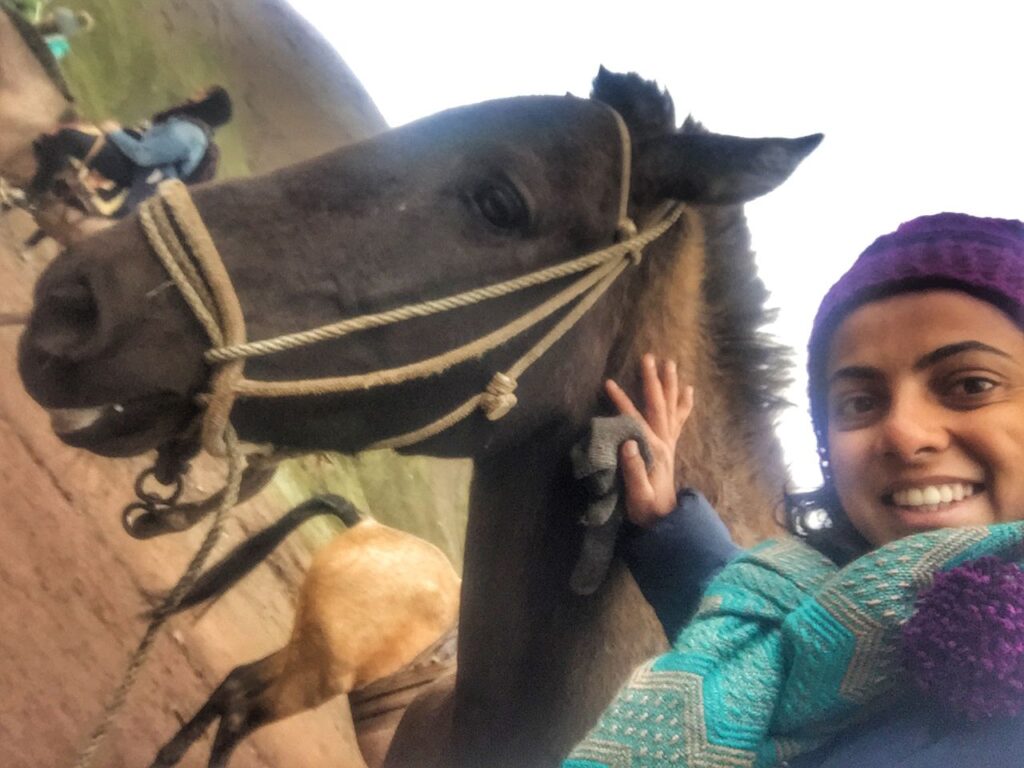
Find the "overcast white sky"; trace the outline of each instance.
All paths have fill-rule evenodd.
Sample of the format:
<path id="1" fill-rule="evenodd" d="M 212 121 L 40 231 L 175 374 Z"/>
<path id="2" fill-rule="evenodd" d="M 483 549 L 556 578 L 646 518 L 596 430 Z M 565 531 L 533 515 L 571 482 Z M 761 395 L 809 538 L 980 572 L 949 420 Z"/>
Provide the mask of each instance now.
<path id="1" fill-rule="evenodd" d="M 746 207 L 760 270 L 781 313 L 773 333 L 801 353 L 791 399 L 797 402 L 778 428 L 796 483 L 806 487 L 819 481 L 804 392 L 802 353 L 816 306 L 831 283 L 876 236 L 917 215 L 947 210 L 1014 218 L 1024 217 L 1020 184 L 1024 176 L 1024 94 L 1021 20 L 1015 2 L 815 2 L 739 2 L 734 0 L 582 2 L 520 0 L 501 4 L 442 0 L 345 4 L 324 0 L 290 0 L 334 44 L 393 127 L 451 106 L 498 97 L 536 93 L 586 93 L 599 65 L 655 79 L 672 93 L 680 119 L 690 112 L 714 131 L 750 136 L 826 134 L 826 140 L 783 187 Z"/>

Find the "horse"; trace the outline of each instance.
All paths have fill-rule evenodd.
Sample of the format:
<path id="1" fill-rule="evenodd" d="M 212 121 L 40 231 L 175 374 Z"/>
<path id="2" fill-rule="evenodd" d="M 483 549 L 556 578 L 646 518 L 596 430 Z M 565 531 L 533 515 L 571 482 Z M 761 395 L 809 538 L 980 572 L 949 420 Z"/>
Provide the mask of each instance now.
<path id="1" fill-rule="evenodd" d="M 0 172 L 13 186 L 24 186 L 31 180 L 35 167 L 32 144 L 37 137 L 73 115 L 73 100 L 57 64 L 41 37 L 20 14 L 0 4 Z"/>
<path id="2" fill-rule="evenodd" d="M 13 9 L 0 5 L 0 174 L 10 186 L 24 189 L 31 182 L 37 166 L 34 145 L 39 136 L 54 131 L 58 126 L 75 124 L 77 120 L 73 98 L 56 61 L 37 30 Z M 23 205 L 32 215 L 41 231 L 63 245 L 78 241 L 112 224 L 108 217 L 92 214 L 64 196 L 47 193 Z"/>
<path id="3" fill-rule="evenodd" d="M 352 715 L 363 758 L 369 768 L 380 767 L 407 696 L 394 701 L 396 687 L 403 695 L 453 671 L 454 661 L 416 664 L 429 661 L 457 620 L 460 579 L 446 556 L 431 543 L 363 516 L 341 497 L 325 494 L 300 504 L 275 523 L 239 545 L 205 573 L 172 609 L 175 614 L 221 595 L 245 575 L 296 527 L 315 515 L 332 514 L 350 530 L 332 539 L 317 552 L 299 589 L 294 627 L 287 645 L 266 657 L 233 669 L 192 718 L 160 750 L 150 768 L 172 768 L 215 719 L 220 721 L 208 762 L 210 768 L 223 768 L 237 744 L 255 729 L 318 706 L 338 695 L 356 693 Z M 373 716 L 360 717 L 359 700 L 368 700 L 367 689 L 373 684 L 378 690 Z M 382 694 L 392 694 L 387 707 L 379 706 Z M 409 674 L 394 678 L 409 667 L 416 685 L 411 685 Z"/>
<path id="4" fill-rule="evenodd" d="M 773 530 L 787 476 L 772 428 L 788 373 L 788 353 L 764 334 L 766 290 L 757 275 L 741 205 L 781 184 L 822 137 L 748 139 L 711 133 L 691 118 L 677 129 L 673 101 L 655 83 L 601 69 L 590 97 L 537 96 L 502 99 L 449 110 L 266 176 L 197 188 L 193 200 L 238 299 L 248 338 L 264 339 L 354 316 L 367 320 L 343 336 L 222 366 L 209 361 L 210 340 L 180 292 L 166 289 L 168 274 L 150 250 L 151 219 L 135 216 L 71 248 L 51 263 L 37 284 L 33 311 L 19 344 L 19 372 L 31 397 L 54 412 L 58 434 L 66 444 L 113 456 L 146 451 L 176 438 L 212 413 L 213 401 L 198 394 L 233 387 L 218 411 L 244 441 L 347 452 L 417 440 L 402 451 L 474 459 L 463 575 L 456 683 L 406 712 L 385 765 L 542 768 L 555 765 L 588 730 L 634 666 L 664 648 L 667 640 L 624 566 L 617 559 L 592 594 L 578 594 L 569 583 L 587 533 L 579 521 L 587 498 L 571 475 L 570 449 L 605 405 L 600 394 L 603 380 L 612 377 L 637 396 L 639 356 L 646 351 L 677 361 L 682 378 L 695 386 L 701 404 L 687 424 L 678 455 L 678 479 L 704 491 L 744 544 Z M 557 270 L 582 268 L 581 254 L 622 254 L 621 260 L 581 279 Z M 568 308 L 563 300 L 583 279 L 605 291 Z M 630 223 L 646 232 L 659 221 L 663 233 L 641 249 Z M 288 381 L 314 380 L 311 394 L 295 394 Z M 417 307 L 403 323 L 386 319 Z M 58 417 L 74 408 L 75 427 Z"/>

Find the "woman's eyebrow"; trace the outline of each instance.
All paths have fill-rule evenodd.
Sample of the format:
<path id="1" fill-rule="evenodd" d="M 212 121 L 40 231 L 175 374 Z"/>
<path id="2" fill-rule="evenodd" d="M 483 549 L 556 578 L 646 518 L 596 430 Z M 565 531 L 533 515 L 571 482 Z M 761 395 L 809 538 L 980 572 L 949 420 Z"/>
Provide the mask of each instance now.
<path id="1" fill-rule="evenodd" d="M 943 360 L 966 351 L 978 351 L 992 353 L 1008 359 L 1012 359 L 1011 355 L 999 349 L 975 340 L 969 340 L 946 345 L 924 355 L 914 364 L 913 369 L 919 371 L 936 364 Z"/>
<path id="2" fill-rule="evenodd" d="M 851 379 L 856 380 L 873 379 L 878 377 L 879 373 L 877 369 L 869 366 L 847 366 L 834 371 L 827 381 L 830 387 L 839 380 Z"/>

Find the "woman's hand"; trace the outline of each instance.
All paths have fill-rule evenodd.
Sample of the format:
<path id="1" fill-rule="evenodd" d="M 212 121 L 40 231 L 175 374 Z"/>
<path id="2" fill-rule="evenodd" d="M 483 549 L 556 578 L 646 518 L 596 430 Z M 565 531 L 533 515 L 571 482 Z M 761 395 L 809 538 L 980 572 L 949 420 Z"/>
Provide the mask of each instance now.
<path id="1" fill-rule="evenodd" d="M 612 379 L 605 382 L 606 393 L 621 413 L 632 416 L 642 425 L 652 457 L 650 468 L 646 466 L 635 440 L 626 441 L 620 450 L 620 460 L 625 486 L 627 519 L 641 527 L 648 527 L 674 510 L 676 503 L 676 489 L 674 471 L 676 445 L 682 429 L 693 408 L 693 386 L 685 386 L 680 390 L 677 370 L 674 361 L 666 361 L 660 368 L 653 354 L 644 354 L 641 365 L 644 400 L 644 414 L 640 412 L 625 392 Z"/>

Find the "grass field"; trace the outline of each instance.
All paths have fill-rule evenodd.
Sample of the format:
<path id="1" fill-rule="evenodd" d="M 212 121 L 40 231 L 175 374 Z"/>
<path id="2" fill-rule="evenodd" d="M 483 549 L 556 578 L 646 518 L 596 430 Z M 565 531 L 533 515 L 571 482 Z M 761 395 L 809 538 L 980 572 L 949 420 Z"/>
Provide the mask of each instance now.
<path id="1" fill-rule="evenodd" d="M 152 0 L 75 0 L 73 7 L 87 10 L 97 22 L 94 29 L 71 40 L 72 52 L 63 60 L 62 65 L 82 112 L 91 119 L 113 118 L 128 123 L 147 117 L 156 111 L 187 96 L 206 83 L 220 82 L 231 68 L 208 38 L 180 20 L 172 20 Z M 222 150 L 222 174 L 231 176 L 246 175 L 249 171 L 239 126 L 228 125 L 217 137 Z"/>

